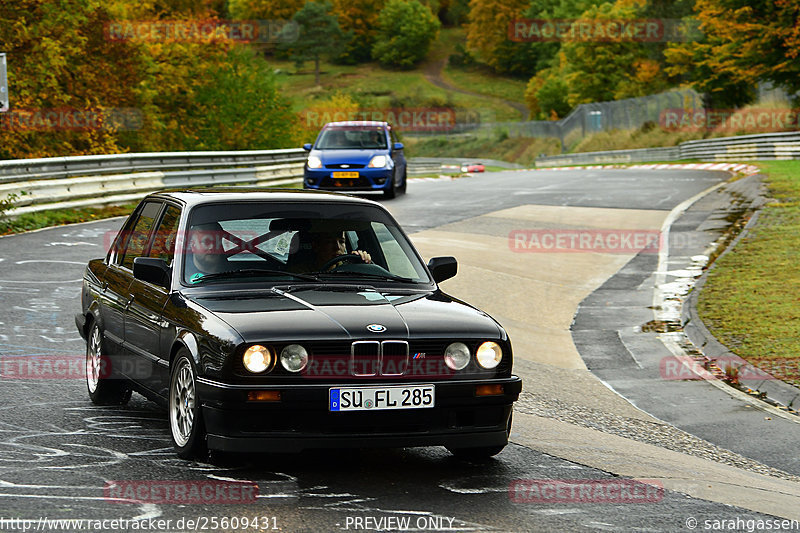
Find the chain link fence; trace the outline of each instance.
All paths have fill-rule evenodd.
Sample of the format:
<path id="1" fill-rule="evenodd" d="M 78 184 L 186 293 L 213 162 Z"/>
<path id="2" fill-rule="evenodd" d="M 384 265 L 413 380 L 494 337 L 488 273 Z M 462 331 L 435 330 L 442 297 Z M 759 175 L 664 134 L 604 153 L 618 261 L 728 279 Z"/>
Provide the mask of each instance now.
<path id="1" fill-rule="evenodd" d="M 691 89 L 681 89 L 640 97 L 607 102 L 580 104 L 564 118 L 556 121 L 539 120 L 520 122 L 488 122 L 474 119 L 481 117 L 480 113 L 465 114 L 463 118 L 472 118 L 472 120 L 457 121 L 448 134 L 507 132 L 509 137 L 543 137 L 560 139 L 563 151 L 590 134 L 603 131 L 637 129 L 649 122 L 658 124 L 664 111 L 671 109 L 699 110 L 703 108 L 703 95 Z"/>

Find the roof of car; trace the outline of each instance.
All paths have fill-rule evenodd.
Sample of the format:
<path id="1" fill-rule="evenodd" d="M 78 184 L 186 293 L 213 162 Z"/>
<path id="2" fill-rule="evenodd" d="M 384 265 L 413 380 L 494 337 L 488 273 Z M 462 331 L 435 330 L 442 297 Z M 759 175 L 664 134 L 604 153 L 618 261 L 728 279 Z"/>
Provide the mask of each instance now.
<path id="1" fill-rule="evenodd" d="M 390 127 L 388 123 L 384 121 L 342 121 L 338 122 L 331 122 L 327 123 L 324 127 L 334 127 L 357 126 L 379 126 Z"/>
<path id="2" fill-rule="evenodd" d="M 349 203 L 375 206 L 380 204 L 374 201 L 338 193 L 292 189 L 268 189 L 229 187 L 219 187 L 217 188 L 178 189 L 160 191 L 147 195 L 150 197 L 169 198 L 177 200 L 187 205 L 192 205 L 210 202 L 224 201 L 229 202 L 244 201 L 297 202 L 326 202 Z"/>

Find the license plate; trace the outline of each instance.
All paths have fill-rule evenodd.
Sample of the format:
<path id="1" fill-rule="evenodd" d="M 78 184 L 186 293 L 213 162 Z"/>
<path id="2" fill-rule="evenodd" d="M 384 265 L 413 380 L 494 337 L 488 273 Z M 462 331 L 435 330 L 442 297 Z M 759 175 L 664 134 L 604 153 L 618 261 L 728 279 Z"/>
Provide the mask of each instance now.
<path id="1" fill-rule="evenodd" d="M 356 171 L 343 171 L 339 172 L 332 172 L 332 177 L 336 179 L 355 179 L 359 177 L 359 173 Z"/>
<path id="2" fill-rule="evenodd" d="M 432 408 L 435 404 L 435 385 L 418 385 L 416 386 L 369 387 L 339 388 L 329 388 L 329 411 L 352 411 L 409 409 Z"/>

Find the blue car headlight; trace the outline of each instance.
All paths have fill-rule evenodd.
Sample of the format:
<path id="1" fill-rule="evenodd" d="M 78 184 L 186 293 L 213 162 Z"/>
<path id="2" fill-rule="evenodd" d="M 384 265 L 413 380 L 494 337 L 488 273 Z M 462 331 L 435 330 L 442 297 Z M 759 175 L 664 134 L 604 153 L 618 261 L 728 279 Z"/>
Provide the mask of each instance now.
<path id="1" fill-rule="evenodd" d="M 322 162 L 320 158 L 316 156 L 310 155 L 312 156 L 309 156 L 307 161 L 307 165 L 309 169 L 317 169 L 322 168 Z"/>
<path id="2" fill-rule="evenodd" d="M 383 155 L 375 155 L 370 161 L 367 168 L 385 168 L 388 162 L 387 156 Z"/>

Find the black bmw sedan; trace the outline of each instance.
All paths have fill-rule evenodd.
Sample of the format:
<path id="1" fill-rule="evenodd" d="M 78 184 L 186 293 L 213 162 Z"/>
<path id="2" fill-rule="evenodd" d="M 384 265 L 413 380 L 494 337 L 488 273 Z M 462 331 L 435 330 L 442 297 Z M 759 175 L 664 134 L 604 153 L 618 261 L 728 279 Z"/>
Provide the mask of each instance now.
<path id="1" fill-rule="evenodd" d="M 379 203 L 332 193 L 230 189 L 165 191 L 147 196 L 123 225 L 105 258 L 90 260 L 83 279 L 81 311 L 75 321 L 87 343 L 86 370 L 89 397 L 95 404 L 123 404 L 134 390 L 167 407 L 171 438 L 179 456 L 205 458 L 208 450 L 260 452 L 298 452 L 308 448 L 444 446 L 454 454 L 477 458 L 498 454 L 508 442 L 513 404 L 521 390 L 521 380 L 512 374 L 512 348 L 505 330 L 487 314 L 442 292 L 436 284 L 455 275 L 458 265 L 453 257 L 435 257 L 426 265 L 391 215 Z"/>

